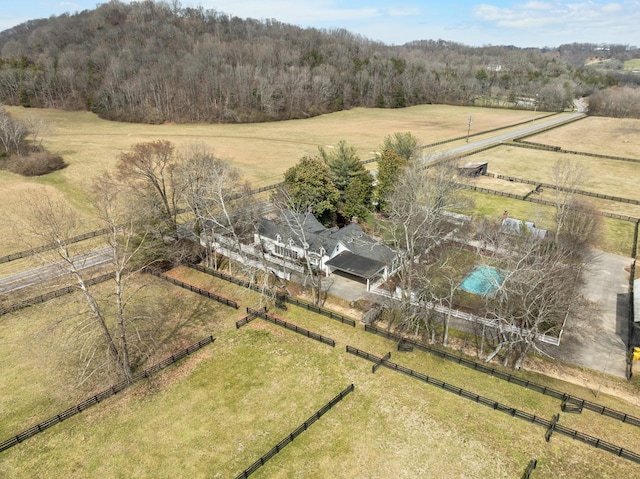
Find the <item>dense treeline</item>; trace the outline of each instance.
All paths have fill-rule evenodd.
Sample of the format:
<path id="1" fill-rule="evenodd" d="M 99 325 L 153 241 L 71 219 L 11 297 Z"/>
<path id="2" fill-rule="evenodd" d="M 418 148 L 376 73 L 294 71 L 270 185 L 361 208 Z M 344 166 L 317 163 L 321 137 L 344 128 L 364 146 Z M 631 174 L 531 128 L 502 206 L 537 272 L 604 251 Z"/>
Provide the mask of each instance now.
<path id="1" fill-rule="evenodd" d="M 0 102 L 16 105 L 92 110 L 104 118 L 138 122 L 191 121 L 231 122 L 262 121 L 305 117 L 357 106 L 391 108 L 430 103 L 501 106 L 558 110 L 570 105 L 572 98 L 617 84 L 615 77 L 566 62 L 558 51 L 493 46 L 476 48 L 443 41 L 418 41 L 393 48 L 341 30 L 304 29 L 272 20 L 246 20 L 202 8 L 182 8 L 178 2 L 167 3 L 148 1 L 127 4 L 113 0 L 89 11 L 27 22 L 0 34 Z"/>

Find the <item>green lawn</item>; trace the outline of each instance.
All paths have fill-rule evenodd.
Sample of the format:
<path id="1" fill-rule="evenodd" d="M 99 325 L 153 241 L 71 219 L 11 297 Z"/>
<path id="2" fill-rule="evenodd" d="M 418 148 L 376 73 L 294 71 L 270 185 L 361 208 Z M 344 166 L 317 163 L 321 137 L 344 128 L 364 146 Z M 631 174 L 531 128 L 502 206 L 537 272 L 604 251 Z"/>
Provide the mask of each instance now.
<path id="1" fill-rule="evenodd" d="M 634 58 L 636 59 L 626 60 L 624 63 L 624 70 L 630 71 L 635 70 L 640 70 L 640 58 Z"/>
<path id="2" fill-rule="evenodd" d="M 423 353 L 396 353 L 395 343 L 317 315 L 290 306 L 287 312 L 278 312 L 287 320 L 337 340 L 335 349 L 259 319 L 236 331 L 234 324 L 242 312 L 229 314 L 210 325 L 216 342 L 150 379 L 0 454 L 0 476 L 18 478 L 161 477 L 235 477 L 349 384 L 355 383 L 355 390 L 254 475 L 258 478 L 395 477 L 520 477 L 530 459 L 538 458 L 536 477 L 632 478 L 637 465 L 556 434 L 547 444 L 543 429 L 383 368 L 371 375 L 371 363 L 344 352 L 348 344 L 380 356 L 390 350 L 395 362 L 548 419 L 561 409 L 558 401 Z M 635 451 L 638 429 L 586 411 L 581 415 L 562 414 L 561 423 Z M 587 398 L 589 390 L 531 375 L 531 379 Z M 598 401 L 640 417 L 640 409 L 601 394 Z M 223 283 L 200 273 L 187 272 L 195 279 L 215 287 Z M 226 293 L 241 292 L 237 287 L 226 285 Z M 29 393 L 34 396 L 47 394 L 44 388 Z M 14 404 L 21 397 L 11 392 Z"/>

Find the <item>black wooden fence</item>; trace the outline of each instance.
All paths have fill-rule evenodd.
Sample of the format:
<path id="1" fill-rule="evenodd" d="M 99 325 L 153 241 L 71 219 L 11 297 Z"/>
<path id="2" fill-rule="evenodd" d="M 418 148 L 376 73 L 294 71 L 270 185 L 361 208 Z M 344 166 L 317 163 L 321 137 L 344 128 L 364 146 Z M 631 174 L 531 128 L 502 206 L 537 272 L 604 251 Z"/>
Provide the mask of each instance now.
<path id="1" fill-rule="evenodd" d="M 198 294 L 214 300 L 226 305 L 234 308 L 239 309 L 238 303 L 230 299 L 220 296 L 216 294 L 189 284 L 185 283 L 181 281 L 170 277 L 164 274 L 156 272 L 152 272 L 151 274 L 157 277 L 167 281 L 173 284 Z"/>
<path id="2" fill-rule="evenodd" d="M 164 360 L 133 376 L 130 381 L 122 381 L 74 406 L 51 417 L 20 433 L 1 442 L 0 443 L 0 452 L 4 451 L 45 430 L 77 414 L 125 389 L 134 383 L 142 379 L 147 378 L 170 365 L 209 344 L 213 343 L 215 339 L 211 335 L 186 348 L 172 355 Z"/>
<path id="3" fill-rule="evenodd" d="M 521 195 L 480 187 L 475 185 L 471 185 L 459 183 L 459 187 L 466 189 L 483 193 L 512 198 L 518 200 L 527 201 L 548 206 L 555 206 L 554 201 L 545 200 L 526 195 Z M 623 215 L 601 211 L 600 214 L 605 217 L 626 221 L 635 222 L 640 221 L 640 218 L 632 217 L 627 215 Z"/>
<path id="4" fill-rule="evenodd" d="M 503 380 L 508 382 L 560 400 L 567 404 L 571 404 L 623 422 L 640 428 L 640 418 L 601 405 L 561 391 L 530 381 L 466 358 L 416 341 L 410 340 L 399 335 L 372 325 L 365 325 L 365 331 L 405 344 L 409 344 L 422 351 Z"/>
<path id="5" fill-rule="evenodd" d="M 266 313 L 268 308 L 264 307 L 259 310 L 252 310 L 247 307 L 246 309 L 247 315 L 236 322 L 236 330 L 243 326 L 247 324 L 256 318 L 258 314 L 262 312 Z"/>
<path id="6" fill-rule="evenodd" d="M 633 375 L 633 356 L 634 348 L 640 345 L 640 322 L 636 321 L 635 299 L 636 292 L 635 287 L 638 247 L 639 232 L 640 226 L 640 221 L 635 223 L 632 253 L 633 262 L 630 269 L 629 287 L 628 318 L 628 331 L 627 344 L 628 350 L 627 355 L 626 374 L 627 380 L 631 379 Z"/>
<path id="7" fill-rule="evenodd" d="M 283 298 L 286 302 L 319 314 L 348 325 L 355 327 L 355 321 L 348 317 L 332 311 L 328 309 L 317 306 L 309 302 L 298 299 L 284 294 Z M 216 270 L 199 265 L 190 265 L 191 268 L 204 273 L 249 289 L 259 292 L 263 292 L 259 285 L 222 273 Z M 272 292 L 266 292 L 267 295 L 273 296 Z"/>
<path id="8" fill-rule="evenodd" d="M 0 257 L 0 264 L 23 258 L 31 256 L 35 254 L 55 249 L 60 246 L 56 243 L 50 243 L 52 244 L 45 245 L 28 250 L 19 252 L 5 256 Z M 106 234 L 110 230 L 107 228 L 101 229 L 89 232 L 67 239 L 65 243 L 69 244 L 76 243 L 88 239 Z"/>
<path id="9" fill-rule="evenodd" d="M 472 392 L 400 365 L 348 345 L 345 350 L 349 353 L 383 366 L 462 397 L 509 415 L 546 428 L 545 438 L 548 442 L 552 433 L 556 432 L 597 448 L 605 450 L 623 458 L 640 464 L 640 454 L 594 437 L 558 424 L 559 414 L 551 421 L 479 395 Z"/>
<path id="10" fill-rule="evenodd" d="M 520 138 L 518 139 L 514 139 L 514 145 L 525 148 L 538 149 L 561 153 L 585 156 L 621 161 L 640 163 L 640 159 L 636 158 L 622 157 L 588 152 L 584 152 L 562 149 L 562 147 L 527 141 Z"/>
<path id="11" fill-rule="evenodd" d="M 285 302 L 292 304 L 321 315 L 325 316 L 329 318 L 354 327 L 356 325 L 354 320 L 343 315 L 332 311 L 325 308 L 320 307 L 309 302 L 298 299 L 287 295 L 285 298 Z"/>
<path id="12" fill-rule="evenodd" d="M 594 197 L 595 198 L 608 200 L 621 203 L 640 205 L 640 200 L 631 199 L 602 194 L 578 189 L 572 189 L 556 185 L 514 177 L 497 174 L 486 175 L 491 176 L 496 178 L 518 183 L 534 185 L 537 187 L 535 191 L 539 188 L 556 189 L 560 191 L 567 191 L 584 196 Z"/>
<path id="13" fill-rule="evenodd" d="M 288 322 L 280 319 L 267 313 L 265 307 L 261 310 L 254 310 L 247 307 L 248 314 L 254 315 L 279 326 L 315 340 L 331 346 L 335 348 L 335 341 L 332 339 L 316 333 Z"/>
<path id="14" fill-rule="evenodd" d="M 236 479 L 245 479 L 255 472 L 284 448 L 330 410 L 346 396 L 354 390 L 354 384 L 351 384 L 332 399 L 287 436 L 283 439 L 264 455 L 236 477 Z"/>
<path id="15" fill-rule="evenodd" d="M 530 479 L 531 473 L 532 475 L 533 470 L 535 470 L 537 465 L 537 459 L 532 459 L 529 463 L 522 477 L 522 479 Z"/>
<path id="16" fill-rule="evenodd" d="M 79 290 L 78 286 L 74 285 L 75 286 L 69 286 L 34 297 L 9 305 L 0 308 L 0 316 L 12 312 L 37 304 L 39 304 L 53 299 Z M 112 272 L 85 281 L 85 285 L 91 286 L 111 279 L 116 275 Z"/>

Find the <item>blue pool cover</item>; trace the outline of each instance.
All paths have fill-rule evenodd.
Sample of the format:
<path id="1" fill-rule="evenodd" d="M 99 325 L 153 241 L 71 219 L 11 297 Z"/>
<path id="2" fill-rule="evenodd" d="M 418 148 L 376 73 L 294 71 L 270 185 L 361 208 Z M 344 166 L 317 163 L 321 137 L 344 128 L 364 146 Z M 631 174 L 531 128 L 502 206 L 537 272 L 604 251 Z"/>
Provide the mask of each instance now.
<path id="1" fill-rule="evenodd" d="M 495 293 L 504 280 L 500 270 L 490 266 L 484 265 L 480 265 L 475 267 L 473 271 L 464 279 L 460 286 L 462 290 L 475 294 L 485 296 L 489 296 Z"/>

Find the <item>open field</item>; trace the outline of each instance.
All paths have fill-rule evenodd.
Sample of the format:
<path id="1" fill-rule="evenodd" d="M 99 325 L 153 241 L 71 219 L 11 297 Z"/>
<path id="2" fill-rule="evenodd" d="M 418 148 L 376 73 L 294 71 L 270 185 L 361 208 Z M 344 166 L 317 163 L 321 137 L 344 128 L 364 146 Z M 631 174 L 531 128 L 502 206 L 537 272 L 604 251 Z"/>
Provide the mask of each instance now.
<path id="1" fill-rule="evenodd" d="M 511 125 L 534 117 L 532 112 L 475 108 L 461 108 L 437 105 L 426 105 L 399 110 L 355 109 L 308 119 L 256 124 L 222 125 L 195 124 L 191 125 L 144 125 L 105 121 L 88 112 L 70 112 L 12 107 L 9 111 L 18 118 L 28 114 L 42 116 L 51 126 L 51 133 L 47 135 L 44 145 L 53 152 L 62 155 L 69 166 L 63 170 L 38 178 L 25 178 L 0 170 L 0 201 L 6 224 L 11 226 L 0 231 L 0 255 L 22 250 L 26 248 L 20 240 L 20 229 L 28 202 L 42 187 L 51 195 L 64 195 L 86 222 L 86 230 L 96 229 L 88 199 L 88 193 L 92 179 L 107 171 L 113 171 L 119 154 L 129 150 L 136 143 L 165 139 L 172 141 L 180 149 L 195 143 L 204 145 L 239 168 L 255 187 L 281 182 L 283 172 L 306 155 L 316 155 L 318 146 L 331 146 L 342 140 L 355 147 L 362 159 L 371 158 L 386 136 L 395 132 L 409 131 L 425 144 L 466 134 L 468 115 L 473 114 L 475 132 Z"/>
<path id="2" fill-rule="evenodd" d="M 73 333 L 77 326 L 80 314 L 86 315 L 87 306 L 79 293 L 73 293 L 42 304 L 23 309 L 14 313 L 0 316 L 0 361 L 3 365 L 0 371 L 0 388 L 5 392 L 0 397 L 0 436 L 6 437 L 62 410 L 106 388 L 101 377 L 92 378 L 79 388 L 77 367 L 79 336 Z M 165 327 L 165 333 L 158 336 L 158 349 L 155 355 L 149 362 L 157 362 L 209 334 L 216 324 L 234 313 L 232 309 L 172 286 L 165 281 L 146 275 L 134 284 L 140 289 L 130 305 L 132 312 L 136 311 L 136 303 L 147 302 L 146 309 Z M 108 282 L 93 287 L 98 299 L 108 300 L 113 288 L 112 283 Z M 172 335 L 166 340 L 169 331 Z"/>
<path id="3" fill-rule="evenodd" d="M 347 343 L 380 356 L 393 350 L 392 361 L 548 419 L 560 411 L 560 402 L 417 352 L 408 354 L 396 353 L 394 343 L 293 307 L 281 314 L 287 319 L 337 341 L 335 349 L 258 320 L 237 331 L 233 323 L 245 313 L 213 303 L 154 278 L 147 278 L 149 297 L 156 298 L 158 311 L 173 298 L 175 321 L 188 320 L 184 334 L 155 355 L 154 362 L 210 333 L 217 341 L 164 372 L 0 454 L 0 477 L 30 478 L 35 477 L 235 477 L 351 382 L 357 389 L 252 477 L 382 477 L 520 477 L 530 459 L 539 459 L 535 477 L 631 478 L 640 466 L 556 434 L 546 444 L 543 429 L 382 368 L 372 376 L 370 363 L 343 352 Z M 368 158 L 388 133 L 410 131 L 425 143 L 464 134 L 470 109 L 434 106 L 395 110 L 357 110 L 306 120 L 261 125 L 136 125 L 105 122 L 90 114 L 41 111 L 56 124 L 46 146 L 63 154 L 71 166 L 46 177 L 26 179 L 0 171 L 0 199 L 7 222 L 18 227 L 30 197 L 41 187 L 69 199 L 86 221 L 87 230 L 94 229 L 86 190 L 93 176 L 112 169 L 118 154 L 138 142 L 167 138 L 181 147 L 195 141 L 205 143 L 238 166 L 259 186 L 279 181 L 283 171 L 305 154 L 315 154 L 318 145 L 331 145 L 342 139 L 356 146 L 362 158 Z M 76 390 L 63 320 L 72 317 L 77 305 L 67 297 L 0 317 L 0 388 L 0 441 L 72 405 L 107 386 L 95 383 Z M 580 415 L 562 414 L 561 423 L 639 453 L 638 429 L 586 411 Z M 530 219 L 542 228 L 553 228 L 553 209 L 532 203 L 470 192 L 479 214 L 498 217 L 506 208 L 513 217 Z M 505 146 L 487 151 L 501 153 L 489 162 L 489 171 L 513 168 L 519 178 L 545 174 L 539 162 L 552 164 L 550 153 Z M 239 301 L 242 307 L 258 305 L 258 295 L 194 271 L 181 269 L 172 273 L 186 281 Z M 629 255 L 633 224 L 605 219 L 608 233 L 601 248 Z M 517 122 L 533 113 L 474 109 L 474 128 L 481 121 L 492 127 Z M 583 387 L 524 372 L 528 378 L 594 401 L 594 387 Z M 23 250 L 19 228 L 0 231 L 0 255 Z M 623 397 L 638 396 L 637 384 L 597 376 L 590 384 L 604 382 Z M 640 405 L 602 393 L 596 401 L 640 417 Z M 525 195 L 530 186 L 507 182 L 488 187 Z M 636 171 L 616 170 L 629 194 L 635 194 L 629 176 L 638 177 Z M 538 156 L 513 167 L 514 156 L 531 151 Z M 608 194 L 622 196 L 618 181 L 610 181 Z M 15 271 L 8 265 L 0 274 Z M 27 110 L 12 109 L 18 116 Z M 592 377 L 586 370 L 579 377 Z"/>
<path id="4" fill-rule="evenodd" d="M 226 318 L 209 324 L 217 342 L 152 378 L 0 454 L 0 476 L 17 478 L 164 477 L 235 477 L 351 382 L 355 390 L 255 474 L 255 478 L 398 477 L 519 478 L 531 458 L 538 458 L 536 477 L 632 478 L 638 465 L 556 434 L 546 443 L 543 429 L 383 368 L 371 375 L 371 363 L 344 353 L 347 343 L 380 356 L 392 350 L 392 361 L 548 419 L 561 410 L 558 401 L 422 353 L 395 353 L 395 343 L 299 309 L 291 306 L 287 312 L 279 312 L 285 319 L 337 340 L 335 349 L 257 319 L 237 331 L 233 324 L 243 313 L 225 308 Z M 586 411 L 579 415 L 562 414 L 561 423 L 631 450 L 637 450 L 638 429 Z M 258 296 L 194 271 L 175 271 L 183 279 L 230 295 L 235 291 L 249 304 L 255 303 Z M 593 400 L 590 390 L 527 373 L 529 379 Z M 640 417 L 640 408 L 602 393 L 596 401 Z M 19 393 L 10 389 L 4 408 L 14 407 Z M 70 406 L 59 398 L 49 408 Z M 47 387 L 56 387 L 56 378 L 49 378 Z M 30 393 L 37 396 L 45 393 L 44 389 Z"/>
<path id="5" fill-rule="evenodd" d="M 561 147 L 567 150 L 595 153 L 599 154 L 640 159 L 640 119 L 619 119 L 600 117 L 588 117 L 584 119 L 559 128 L 550 130 L 527 138 L 527 140 Z"/>
<path id="6" fill-rule="evenodd" d="M 7 226 L 0 231 L 0 255 L 23 250 L 26 246 L 20 238 L 29 202 L 40 189 L 45 189 L 49 195 L 65 197 L 79 214 L 87 232 L 97 226 L 88 201 L 88 191 L 92 178 L 106 171 L 113 171 L 118 155 L 137 143 L 159 139 L 169 139 L 181 148 L 194 143 L 204 144 L 218 155 L 227 158 L 240 168 L 256 187 L 280 181 L 283 172 L 305 155 L 316 154 L 318 146 L 330 146 L 343 139 L 357 148 L 361 158 L 371 158 L 386 135 L 399 131 L 410 131 L 424 144 L 465 135 L 469 114 L 474 118 L 472 133 L 533 119 L 533 112 L 429 105 L 397 110 L 356 109 L 304 120 L 296 120 L 274 123 L 227 125 L 143 125 L 104 121 L 91 113 L 9 108 L 16 117 L 34 113 L 46 119 L 52 126 L 45 143 L 49 149 L 62 155 L 69 164 L 68 168 L 40 178 L 24 178 L 5 172 L 0 172 L 0 201 Z M 535 136 L 530 139 L 567 148 L 620 156 L 634 156 L 640 149 L 640 121 L 588 118 Z M 503 146 L 470 157 L 470 161 L 490 161 L 489 171 L 530 179 L 549 180 L 549 170 L 559 155 L 542 151 Z M 601 160 L 571 155 L 584 163 L 592 173 L 587 189 L 613 195 L 637 198 L 638 164 Z M 480 213 L 495 215 L 509 208 L 500 204 L 504 199 L 477 194 L 477 206 Z M 637 217 L 637 208 L 608 202 L 598 205 L 605 211 Z M 519 194 L 526 194 L 527 186 L 512 183 L 494 188 Z M 545 213 L 533 211 L 533 215 L 540 218 L 541 227 L 552 228 L 552 218 Z M 602 242 L 601 247 L 613 252 L 623 251 L 612 240 Z M 531 210 L 530 205 L 518 208 Z M 615 237 L 610 231 L 606 236 Z"/>
<path id="7" fill-rule="evenodd" d="M 636 59 L 626 60 L 624 63 L 624 69 L 629 71 L 634 70 L 640 70 L 640 59 L 638 58 L 634 58 Z"/>
<path id="8" fill-rule="evenodd" d="M 606 194 L 627 199 L 640 200 L 638 193 L 638 187 L 640 176 L 640 162 L 633 162 L 613 160 L 532 149 L 506 145 L 481 152 L 473 156 L 474 161 L 489 161 L 488 171 L 492 173 L 535 181 L 543 183 L 554 184 L 553 168 L 557 161 L 570 161 L 578 163 L 585 175 L 585 180 L 580 189 L 595 193 Z M 627 213 L 631 216 L 640 216 L 637 209 L 635 213 Z M 635 205 L 625 205 L 624 207 L 633 208 Z M 536 187 L 528 185 L 531 189 Z"/>

